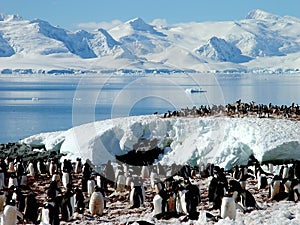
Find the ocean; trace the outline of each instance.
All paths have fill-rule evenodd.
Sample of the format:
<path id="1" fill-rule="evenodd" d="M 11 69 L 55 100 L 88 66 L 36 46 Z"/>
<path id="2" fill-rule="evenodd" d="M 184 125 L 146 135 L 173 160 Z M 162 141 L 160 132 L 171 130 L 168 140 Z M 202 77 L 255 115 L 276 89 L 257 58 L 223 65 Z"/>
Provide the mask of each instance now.
<path id="1" fill-rule="evenodd" d="M 267 104 L 288 105 L 300 103 L 300 75 L 290 74 L 263 75 L 251 74 L 226 74 L 222 75 L 208 74 L 169 74 L 105 75 L 101 74 L 56 76 L 40 74 L 42 75 L 1 75 L 0 80 L 0 143 L 14 142 L 38 133 L 65 130 L 81 124 L 99 120 L 135 115 L 141 115 L 157 113 L 161 114 L 182 108 L 205 105 L 233 103 L 240 99 L 244 102 L 249 102 L 253 101 L 257 104 Z M 190 92 L 191 89 L 196 90 L 201 90 L 201 92 Z"/>

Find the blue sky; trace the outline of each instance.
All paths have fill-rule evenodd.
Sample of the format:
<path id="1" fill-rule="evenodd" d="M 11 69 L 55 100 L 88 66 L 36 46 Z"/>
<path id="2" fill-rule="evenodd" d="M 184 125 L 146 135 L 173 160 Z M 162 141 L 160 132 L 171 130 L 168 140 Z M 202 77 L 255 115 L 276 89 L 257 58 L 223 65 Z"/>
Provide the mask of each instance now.
<path id="1" fill-rule="evenodd" d="M 246 16 L 248 12 L 254 9 L 261 9 L 275 14 L 295 16 L 300 18 L 300 0 L 184 0 L 104 0 L 9 0 L 0 0 L 0 13 L 11 14 L 19 14 L 25 19 L 32 19 L 37 18 L 45 20 L 49 22 L 53 25 L 58 25 L 67 29 L 78 29 L 80 23 L 82 27 L 86 24 L 91 23 L 109 22 L 115 20 L 126 21 L 139 16 L 147 22 L 151 22 L 155 19 L 163 19 L 170 23 L 174 23 L 194 21 L 196 22 L 228 20 L 237 20 L 242 19 Z"/>

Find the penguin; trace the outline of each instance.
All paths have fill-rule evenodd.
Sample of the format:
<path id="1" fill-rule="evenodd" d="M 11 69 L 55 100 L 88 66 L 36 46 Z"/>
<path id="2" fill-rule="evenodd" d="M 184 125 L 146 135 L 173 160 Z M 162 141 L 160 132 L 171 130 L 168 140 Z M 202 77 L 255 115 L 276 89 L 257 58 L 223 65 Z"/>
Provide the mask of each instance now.
<path id="1" fill-rule="evenodd" d="M 70 176 L 68 172 L 62 172 L 62 183 L 64 188 L 67 188 L 67 184 L 71 183 L 70 182 L 70 177 L 68 176 Z"/>
<path id="2" fill-rule="evenodd" d="M 131 173 L 128 173 L 128 177 L 127 175 L 126 180 L 125 187 L 126 191 L 130 191 L 131 187 L 131 183 L 133 182 L 133 177 L 132 179 Z"/>
<path id="3" fill-rule="evenodd" d="M 291 182 L 288 194 L 288 199 L 286 200 L 297 202 L 300 200 L 299 198 L 300 196 L 300 183 L 298 179 L 295 179 L 291 180 Z"/>
<path id="4" fill-rule="evenodd" d="M 232 196 L 236 203 L 236 209 L 241 209 L 244 213 L 245 209 L 251 209 L 255 208 L 256 209 L 260 209 L 254 197 L 249 191 L 242 187 L 238 181 L 234 180 L 230 180 L 228 190 L 229 196 Z M 238 203 L 240 200 L 242 204 L 242 206 L 241 207 Z"/>
<path id="5" fill-rule="evenodd" d="M 101 176 L 99 175 L 97 175 L 96 180 L 96 184 L 98 187 L 102 187 Z"/>
<path id="6" fill-rule="evenodd" d="M 185 193 L 188 191 L 186 190 L 181 187 L 178 192 L 178 194 L 176 198 L 176 210 L 179 214 L 180 213 L 188 214 L 187 206 L 185 196 L 186 198 Z"/>
<path id="7" fill-rule="evenodd" d="M 267 178 L 265 174 L 261 174 L 260 170 L 259 172 L 258 170 L 257 177 L 257 182 L 258 180 L 257 184 L 257 188 L 260 189 L 265 189 L 267 187 L 268 183 Z"/>
<path id="8" fill-rule="evenodd" d="M 56 224 L 54 223 L 55 217 L 55 206 L 54 202 L 45 202 L 43 205 L 42 212 L 41 210 L 40 224 L 46 224 L 44 225 L 52 224 Z"/>
<path id="9" fill-rule="evenodd" d="M 274 171 L 274 165 L 272 163 L 268 163 L 268 171 L 271 173 L 275 172 Z"/>
<path id="10" fill-rule="evenodd" d="M 198 187 L 198 186 L 192 184 L 188 178 L 184 180 L 185 190 L 182 196 L 181 197 L 181 202 L 182 208 L 185 214 L 189 215 L 189 219 L 196 220 L 198 219 L 197 207 L 199 204 L 201 200 L 200 197 L 200 191 Z"/>
<path id="11" fill-rule="evenodd" d="M 141 177 L 133 177 L 133 180 L 131 184 L 131 189 L 129 197 L 130 197 L 130 201 L 131 207 L 129 208 L 139 208 L 143 203 L 144 205 L 145 197 L 145 192 L 142 181 L 140 178 Z"/>
<path id="12" fill-rule="evenodd" d="M 211 180 L 208 189 L 208 194 L 209 202 L 212 203 L 213 207 L 213 209 L 220 209 L 222 201 L 222 197 L 223 197 L 226 191 L 227 186 L 228 182 L 225 175 L 224 174 L 218 166 L 214 166 L 214 171 L 215 175 L 214 176 Z"/>
<path id="13" fill-rule="evenodd" d="M 126 183 L 126 179 L 123 173 L 124 172 L 120 172 L 117 178 L 116 187 L 116 191 L 119 192 L 123 192 L 125 188 Z"/>
<path id="14" fill-rule="evenodd" d="M 50 174 L 50 167 L 51 161 L 49 158 L 47 161 L 46 159 L 45 166 L 45 172 L 49 174 Z"/>
<path id="15" fill-rule="evenodd" d="M 26 186 L 27 184 L 28 178 L 27 180 L 27 175 L 25 174 L 23 174 L 20 181 L 20 186 Z"/>
<path id="16" fill-rule="evenodd" d="M 39 175 L 40 175 L 44 174 L 45 170 L 44 160 L 43 159 L 39 159 L 37 163 L 37 171 Z"/>
<path id="17" fill-rule="evenodd" d="M 159 219 L 168 215 L 169 215 L 168 209 L 168 205 L 169 195 L 166 189 L 163 187 L 155 196 L 153 200 L 154 211 L 153 212 L 155 218 Z M 175 202 L 174 203 L 175 205 Z"/>
<path id="18" fill-rule="evenodd" d="M 142 179 L 146 179 L 150 177 L 150 174 L 148 166 L 142 166 L 141 173 L 141 175 Z"/>
<path id="19" fill-rule="evenodd" d="M 166 172 L 163 166 L 159 163 L 157 165 L 157 172 L 159 176 L 161 176 L 165 177 L 166 176 Z"/>
<path id="20" fill-rule="evenodd" d="M 74 202 L 74 211 L 80 214 L 83 214 L 84 213 L 85 205 L 84 200 L 85 200 L 84 196 L 82 192 L 79 188 L 77 188 L 75 189 Z"/>
<path id="21" fill-rule="evenodd" d="M 153 199 L 153 208 L 154 206 L 153 213 L 154 217 L 158 217 L 156 216 L 162 214 L 163 211 L 162 206 L 163 199 L 162 198 L 159 194 L 158 194 L 157 193 Z"/>
<path id="22" fill-rule="evenodd" d="M 298 161 L 295 162 L 293 168 L 294 166 L 294 174 L 295 178 L 300 179 L 300 162 Z"/>
<path id="23" fill-rule="evenodd" d="M 294 201 L 296 202 L 300 201 L 300 184 L 299 183 L 293 187 L 294 195 Z"/>
<path id="24" fill-rule="evenodd" d="M 13 200 L 9 201 L 9 204 L 6 205 L 4 209 L 1 221 L 1 225 L 13 225 L 17 224 L 18 220 L 18 217 L 22 219 L 23 219 L 23 216 L 21 212 L 19 212 L 15 205 L 15 201 Z"/>
<path id="25" fill-rule="evenodd" d="M 61 178 L 58 172 L 55 172 L 52 176 L 51 181 L 56 181 L 59 186 L 61 182 Z"/>
<path id="26" fill-rule="evenodd" d="M 0 166 L 0 190 L 2 190 L 4 188 L 5 184 L 5 176 L 4 172 Z"/>
<path id="27" fill-rule="evenodd" d="M 76 161 L 75 166 L 75 170 L 73 171 L 77 174 L 80 174 L 82 172 L 82 168 L 83 166 L 82 162 L 80 158 L 77 158 Z"/>
<path id="28" fill-rule="evenodd" d="M 282 179 L 284 179 L 288 178 L 289 172 L 289 166 L 287 165 L 285 165 L 283 169 L 282 175 Z"/>
<path id="29" fill-rule="evenodd" d="M 89 204 L 89 210 L 92 216 L 96 215 L 101 216 L 103 214 L 104 206 L 104 198 L 99 187 L 96 186 L 94 191 L 91 196 Z"/>
<path id="30" fill-rule="evenodd" d="M 91 196 L 95 190 L 95 185 L 96 187 L 95 181 L 93 179 L 89 179 L 87 183 L 87 188 L 88 196 Z"/>
<path id="31" fill-rule="evenodd" d="M 35 172 L 34 165 L 32 161 L 30 161 L 27 167 L 26 171 L 28 172 L 30 176 L 34 177 L 35 176 Z"/>
<path id="32" fill-rule="evenodd" d="M 15 167 L 13 162 L 9 162 L 9 164 L 7 172 L 10 173 L 14 173 L 15 171 Z"/>
<path id="33" fill-rule="evenodd" d="M 57 164 L 53 161 L 55 160 L 51 160 L 49 167 L 49 171 L 51 177 L 52 176 L 56 173 L 54 172 L 57 172 Z"/>
<path id="34" fill-rule="evenodd" d="M 69 183 L 68 182 L 66 189 L 66 190 L 63 195 L 62 198 L 61 208 L 61 212 L 62 216 L 61 215 L 61 220 L 65 221 L 69 221 L 72 217 L 74 212 L 74 207 L 73 196 L 74 194 L 72 189 L 72 185 Z"/>
<path id="35" fill-rule="evenodd" d="M 288 196 L 288 194 L 284 192 L 284 187 L 279 176 L 277 175 L 275 175 L 271 184 L 270 183 L 269 192 L 269 197 L 271 200 L 275 200 L 278 201 L 282 200 Z"/>
<path id="36" fill-rule="evenodd" d="M 159 179 L 159 177 L 156 171 L 152 171 L 150 174 L 150 184 L 152 189 L 154 189 L 155 182 Z"/>
<path id="37" fill-rule="evenodd" d="M 17 187 L 18 186 L 18 182 L 16 176 L 13 174 L 11 174 L 10 178 L 9 176 L 8 184 L 8 188 L 12 187 L 13 186 Z"/>
<path id="38" fill-rule="evenodd" d="M 228 217 L 229 219 L 234 220 L 236 219 L 236 204 L 234 198 L 231 196 L 225 196 L 222 198 L 221 209 L 221 218 L 225 219 L 226 218 Z"/>
<path id="39" fill-rule="evenodd" d="M 38 216 L 38 205 L 35 194 L 31 192 L 31 193 L 28 194 L 25 201 L 24 218 L 27 222 L 27 223 L 29 222 L 33 224 L 36 224 Z"/>

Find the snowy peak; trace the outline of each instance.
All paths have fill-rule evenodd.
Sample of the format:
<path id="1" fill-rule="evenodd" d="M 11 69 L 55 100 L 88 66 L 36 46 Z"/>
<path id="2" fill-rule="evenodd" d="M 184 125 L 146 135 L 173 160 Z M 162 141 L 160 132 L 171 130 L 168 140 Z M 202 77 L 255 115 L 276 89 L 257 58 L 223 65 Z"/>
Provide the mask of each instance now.
<path id="1" fill-rule="evenodd" d="M 231 62 L 238 63 L 248 61 L 251 59 L 248 57 L 243 56 L 241 50 L 232 44 L 221 38 L 216 37 L 212 37 L 208 42 L 208 43 L 200 47 L 196 52 L 197 53 L 204 57 L 223 62 Z"/>
<path id="2" fill-rule="evenodd" d="M 162 36 L 166 36 L 162 33 L 157 31 L 154 27 L 150 25 L 145 22 L 140 18 L 137 18 L 130 20 L 125 23 L 125 25 L 129 25 L 133 31 L 141 32 L 151 34 Z"/>
<path id="3" fill-rule="evenodd" d="M 104 36 L 108 46 L 111 48 L 117 45 L 120 45 L 120 43 L 115 40 L 107 31 L 101 28 L 97 30 L 99 31 L 98 32 Z"/>
<path id="4" fill-rule="evenodd" d="M 273 14 L 270 13 L 259 9 L 254 10 L 250 11 L 246 17 L 246 19 L 263 20 L 274 20 L 276 21 L 283 17 L 281 17 L 277 15 Z"/>
<path id="5" fill-rule="evenodd" d="M 165 35 L 155 30 L 154 27 L 146 23 L 140 18 L 136 18 L 131 20 L 130 20 L 125 23 L 125 24 L 129 24 L 133 30 L 138 31 L 144 32 L 152 34 L 161 35 Z"/>

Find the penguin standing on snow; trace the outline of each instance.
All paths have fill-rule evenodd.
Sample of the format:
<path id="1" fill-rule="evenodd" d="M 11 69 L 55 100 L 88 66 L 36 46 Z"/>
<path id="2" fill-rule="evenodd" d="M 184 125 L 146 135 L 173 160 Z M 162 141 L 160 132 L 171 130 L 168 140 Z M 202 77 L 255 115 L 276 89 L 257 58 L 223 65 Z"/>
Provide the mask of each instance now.
<path id="1" fill-rule="evenodd" d="M 50 200 L 49 201 L 44 203 L 43 206 L 41 213 L 41 224 L 50 225 L 48 224 L 58 225 L 60 224 L 59 217 L 59 210 L 56 209 L 54 201 Z"/>
<path id="2" fill-rule="evenodd" d="M 95 190 L 91 196 L 89 204 L 89 210 L 92 216 L 96 215 L 101 216 L 103 214 L 104 208 L 104 196 L 102 194 L 100 187 L 96 186 L 95 189 Z"/>
<path id="3" fill-rule="evenodd" d="M 45 166 L 44 161 L 42 158 L 38 160 L 37 165 L 37 171 L 39 175 L 44 174 L 46 169 Z"/>
<path id="4" fill-rule="evenodd" d="M 19 212 L 15 205 L 15 201 L 13 200 L 11 200 L 5 207 L 3 213 L 1 221 L 1 225 L 16 225 L 18 221 L 18 216 L 21 219 L 23 219 L 23 216 L 21 212 Z"/>
<path id="5" fill-rule="evenodd" d="M 222 170 L 218 166 L 214 166 L 214 176 L 210 182 L 208 189 L 208 194 L 209 202 L 212 203 L 213 207 L 213 209 L 220 209 L 221 207 L 222 199 L 226 191 L 228 184 L 227 178 L 226 177 Z"/>
<path id="6" fill-rule="evenodd" d="M 31 159 L 28 165 L 26 170 L 29 174 L 30 176 L 34 177 L 35 176 L 35 172 L 34 165 L 32 160 Z"/>
<path id="7" fill-rule="evenodd" d="M 38 207 L 39 207 L 37 202 L 35 194 L 31 192 L 31 193 L 28 194 L 25 201 L 24 218 L 28 224 L 29 223 L 35 224 L 37 223 L 38 213 Z"/>
<path id="8" fill-rule="evenodd" d="M 167 211 L 167 205 L 168 195 L 166 190 L 163 186 L 155 196 L 153 199 L 153 203 L 154 209 L 153 213 L 155 218 L 159 219 L 164 216 Z"/>
<path id="9" fill-rule="evenodd" d="M 234 198 L 231 196 L 225 196 L 222 198 L 221 209 L 221 218 L 226 219 L 224 218 L 228 218 L 227 217 L 232 220 L 235 220 L 236 216 L 236 204 Z"/>
<path id="10" fill-rule="evenodd" d="M 199 213 L 197 213 L 197 207 L 199 204 L 201 200 L 199 187 L 191 183 L 189 179 L 184 180 L 185 188 L 188 191 L 185 193 L 186 209 L 190 219 L 197 220 L 198 218 Z"/>
<path id="11" fill-rule="evenodd" d="M 92 173 L 92 169 L 90 165 L 88 160 L 87 159 L 83 167 L 82 176 L 82 180 L 81 178 L 82 184 L 82 190 L 83 192 L 87 192 L 87 183 L 90 178 L 90 177 Z"/>
<path id="12" fill-rule="evenodd" d="M 95 190 L 96 184 L 93 178 L 91 176 L 87 183 L 87 190 L 88 196 L 91 196 Z"/>
<path id="13" fill-rule="evenodd" d="M 130 202 L 131 206 L 130 208 L 139 208 L 143 203 L 144 205 L 145 197 L 145 190 L 142 189 L 144 189 L 142 179 L 141 181 L 141 177 L 133 177 L 133 180 L 131 184 L 130 198 Z"/>
<path id="14" fill-rule="evenodd" d="M 79 188 L 76 188 L 75 191 L 75 212 L 80 213 L 78 214 L 82 214 L 84 213 L 85 205 L 84 200 L 85 200 L 84 196 L 82 192 Z"/>
<path id="15" fill-rule="evenodd" d="M 124 172 L 122 171 L 120 171 L 118 176 L 117 178 L 116 187 L 116 191 L 119 192 L 123 192 L 125 190 L 126 180 L 125 175 L 124 177 Z"/>
<path id="16" fill-rule="evenodd" d="M 56 173 L 54 172 L 57 172 L 58 167 L 54 160 L 55 159 L 52 159 L 49 166 L 49 170 L 50 176 L 52 176 Z"/>
<path id="17" fill-rule="evenodd" d="M 151 170 L 150 176 L 150 180 L 151 188 L 154 189 L 155 181 L 159 179 L 159 177 L 157 173 L 157 170 L 155 169 L 154 168 L 152 172 Z"/>
<path id="18" fill-rule="evenodd" d="M 76 174 L 80 174 L 82 171 L 82 165 L 83 167 L 82 163 L 81 158 L 76 158 L 75 169 L 74 171 Z"/>
<path id="19" fill-rule="evenodd" d="M 146 179 L 150 177 L 150 174 L 148 166 L 144 166 L 146 165 L 142 166 L 141 175 L 142 179 Z"/>
<path id="20" fill-rule="evenodd" d="M 113 167 L 111 163 L 111 159 L 110 161 L 109 159 L 106 165 L 104 170 L 104 174 L 107 180 L 107 184 L 111 186 L 112 187 L 114 187 L 115 175 L 115 173 Z"/>
<path id="21" fill-rule="evenodd" d="M 0 166 L 0 190 L 2 190 L 4 188 L 5 184 L 5 174 L 2 168 Z"/>
<path id="22" fill-rule="evenodd" d="M 64 171 L 62 173 L 62 183 L 64 188 L 67 188 L 67 185 L 70 184 L 70 174 L 68 172 Z"/>
<path id="23" fill-rule="evenodd" d="M 65 221 L 69 221 L 72 218 L 73 214 L 73 208 L 71 202 L 72 196 L 73 198 L 74 193 L 72 189 L 72 186 L 69 182 L 67 185 L 67 188 L 64 194 L 63 193 L 62 202 L 61 213 L 62 215 L 61 220 Z"/>
<path id="24" fill-rule="evenodd" d="M 285 192 L 285 190 L 284 186 L 281 181 L 282 181 L 280 177 L 281 176 L 275 175 L 269 187 L 269 197 L 272 201 L 273 200 L 279 201 L 284 199 L 288 197 L 288 193 Z"/>

